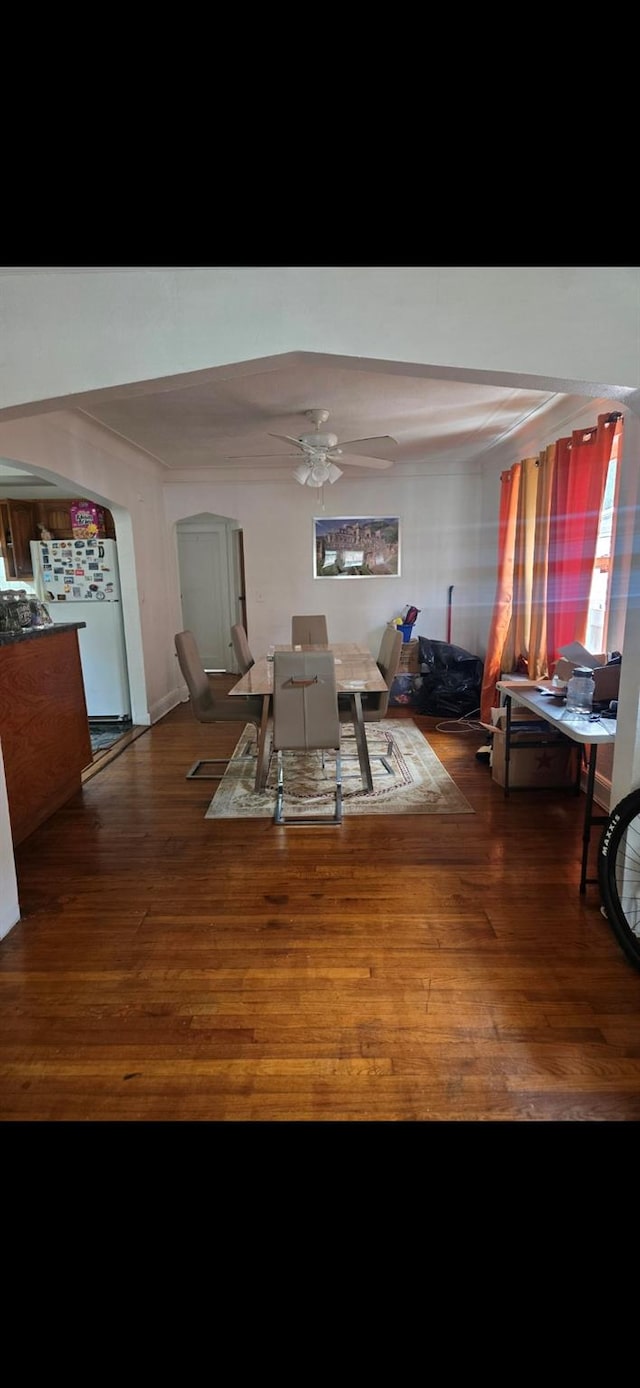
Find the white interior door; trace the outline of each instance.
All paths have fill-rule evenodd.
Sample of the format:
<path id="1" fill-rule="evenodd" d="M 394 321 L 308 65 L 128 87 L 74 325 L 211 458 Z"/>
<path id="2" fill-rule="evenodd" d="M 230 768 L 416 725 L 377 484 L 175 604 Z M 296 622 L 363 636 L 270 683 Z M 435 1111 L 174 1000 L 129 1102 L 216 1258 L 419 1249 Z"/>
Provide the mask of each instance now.
<path id="1" fill-rule="evenodd" d="M 179 525 L 177 534 L 183 621 L 184 628 L 193 631 L 205 668 L 212 670 L 227 670 L 229 666 L 230 625 L 230 592 L 228 550 L 226 527 L 204 524 L 198 528 L 191 522 L 183 528 Z"/>

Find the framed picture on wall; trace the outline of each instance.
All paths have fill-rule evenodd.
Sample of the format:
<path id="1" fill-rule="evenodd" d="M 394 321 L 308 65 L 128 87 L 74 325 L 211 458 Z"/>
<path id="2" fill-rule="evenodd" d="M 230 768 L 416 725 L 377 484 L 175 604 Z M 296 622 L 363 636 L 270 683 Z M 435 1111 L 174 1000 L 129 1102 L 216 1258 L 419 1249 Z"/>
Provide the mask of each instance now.
<path id="1" fill-rule="evenodd" d="M 400 521 L 398 517 L 314 517 L 313 554 L 313 578 L 386 578 L 400 576 Z"/>

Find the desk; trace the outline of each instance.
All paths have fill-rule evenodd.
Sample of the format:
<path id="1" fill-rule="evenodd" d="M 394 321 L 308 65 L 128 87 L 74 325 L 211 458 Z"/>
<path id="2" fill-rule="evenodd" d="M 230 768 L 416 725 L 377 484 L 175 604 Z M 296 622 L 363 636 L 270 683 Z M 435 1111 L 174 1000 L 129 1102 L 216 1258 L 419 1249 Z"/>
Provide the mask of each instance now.
<path id="1" fill-rule="evenodd" d="M 593 804 L 597 750 L 599 744 L 615 742 L 617 721 L 609 719 L 594 722 L 568 714 L 565 704 L 540 691 L 543 687 L 552 688 L 551 684 L 543 681 L 536 683 L 502 680 L 495 686 L 505 696 L 506 716 L 505 761 L 505 797 L 509 796 L 509 768 L 511 737 L 511 704 L 513 700 L 532 711 L 556 730 L 574 742 L 589 747 L 580 888 L 580 893 L 584 894 L 587 883 L 595 883 L 597 879 L 588 879 L 586 875 L 591 825 L 608 822 L 610 815 L 593 815 Z"/>
<path id="2" fill-rule="evenodd" d="M 388 688 L 374 658 L 367 647 L 354 643 L 334 644 L 330 647 L 335 659 L 337 692 L 350 695 L 355 734 L 363 788 L 368 794 L 374 790 L 363 717 L 361 695 L 367 692 L 380 693 Z M 265 791 L 268 765 L 267 748 L 267 735 L 273 689 L 273 661 L 265 655 L 256 660 L 254 664 L 229 691 L 230 696 L 260 695 L 263 699 L 262 719 L 259 731 L 255 791 Z M 281 644 L 272 650 L 327 650 L 326 646 L 310 645 L 299 647 Z"/>

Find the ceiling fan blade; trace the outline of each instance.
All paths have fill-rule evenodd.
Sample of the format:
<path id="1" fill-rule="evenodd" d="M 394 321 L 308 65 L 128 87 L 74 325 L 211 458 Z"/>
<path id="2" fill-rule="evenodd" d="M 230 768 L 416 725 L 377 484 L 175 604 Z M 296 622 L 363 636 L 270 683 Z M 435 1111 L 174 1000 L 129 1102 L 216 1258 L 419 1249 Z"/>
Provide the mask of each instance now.
<path id="1" fill-rule="evenodd" d="M 269 436 L 279 440 L 284 441 L 295 444 L 298 448 L 302 448 L 302 445 L 299 439 L 291 436 L 285 436 L 273 433 L 269 433 Z"/>
<path id="2" fill-rule="evenodd" d="M 374 437 L 354 439 L 341 442 L 341 446 L 345 448 L 360 444 L 364 444 L 387 447 L 389 444 L 393 445 L 397 444 L 397 440 L 391 436 L 379 436 Z"/>
<path id="3" fill-rule="evenodd" d="M 346 465 L 350 465 L 361 466 L 376 469 L 387 469 L 394 465 L 392 461 L 371 457 L 352 455 L 336 454 L 334 460 L 333 455 L 329 455 L 339 466 Z"/>
<path id="4" fill-rule="evenodd" d="M 282 450 L 269 454 L 252 454 L 248 455 L 244 454 L 238 455 L 229 454 L 225 455 L 226 460 L 241 461 L 251 462 L 255 460 L 268 459 L 291 459 L 300 460 L 300 450 L 296 453 L 289 451 Z"/>

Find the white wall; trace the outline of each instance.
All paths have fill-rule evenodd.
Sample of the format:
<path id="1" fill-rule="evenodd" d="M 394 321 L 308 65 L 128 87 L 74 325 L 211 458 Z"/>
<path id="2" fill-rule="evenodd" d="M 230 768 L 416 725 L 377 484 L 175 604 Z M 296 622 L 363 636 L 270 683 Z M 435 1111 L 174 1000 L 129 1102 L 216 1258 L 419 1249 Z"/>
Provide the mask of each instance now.
<path id="1" fill-rule="evenodd" d="M 0 408 L 76 392 L 293 351 L 324 352 L 464 368 L 515 372 L 637 388 L 640 267 L 395 267 L 222 267 L 81 271 L 0 273 L 0 320 L 12 351 L 2 352 Z"/>
<path id="2" fill-rule="evenodd" d="M 349 482 L 344 476 L 334 486 L 323 489 L 326 516 L 359 516 L 365 496 L 368 516 L 399 516 L 401 524 L 401 576 L 384 578 L 313 579 L 313 517 L 324 515 L 315 490 L 290 482 L 250 486 L 172 483 L 164 488 L 167 519 L 172 526 L 186 517 L 210 511 L 237 521 L 243 531 L 249 640 L 254 654 L 290 639 L 292 613 L 325 612 L 331 639 L 364 641 L 376 655 L 384 625 L 411 603 L 421 609 L 414 633 L 440 640 L 446 639 L 447 588 L 453 583 L 452 640 L 477 654 L 479 617 L 477 598 L 481 478 L 477 475 L 432 472 L 428 477 L 397 479 L 386 477 L 367 479 L 367 484 Z M 176 610 L 176 631 L 180 625 L 180 613 Z"/>

